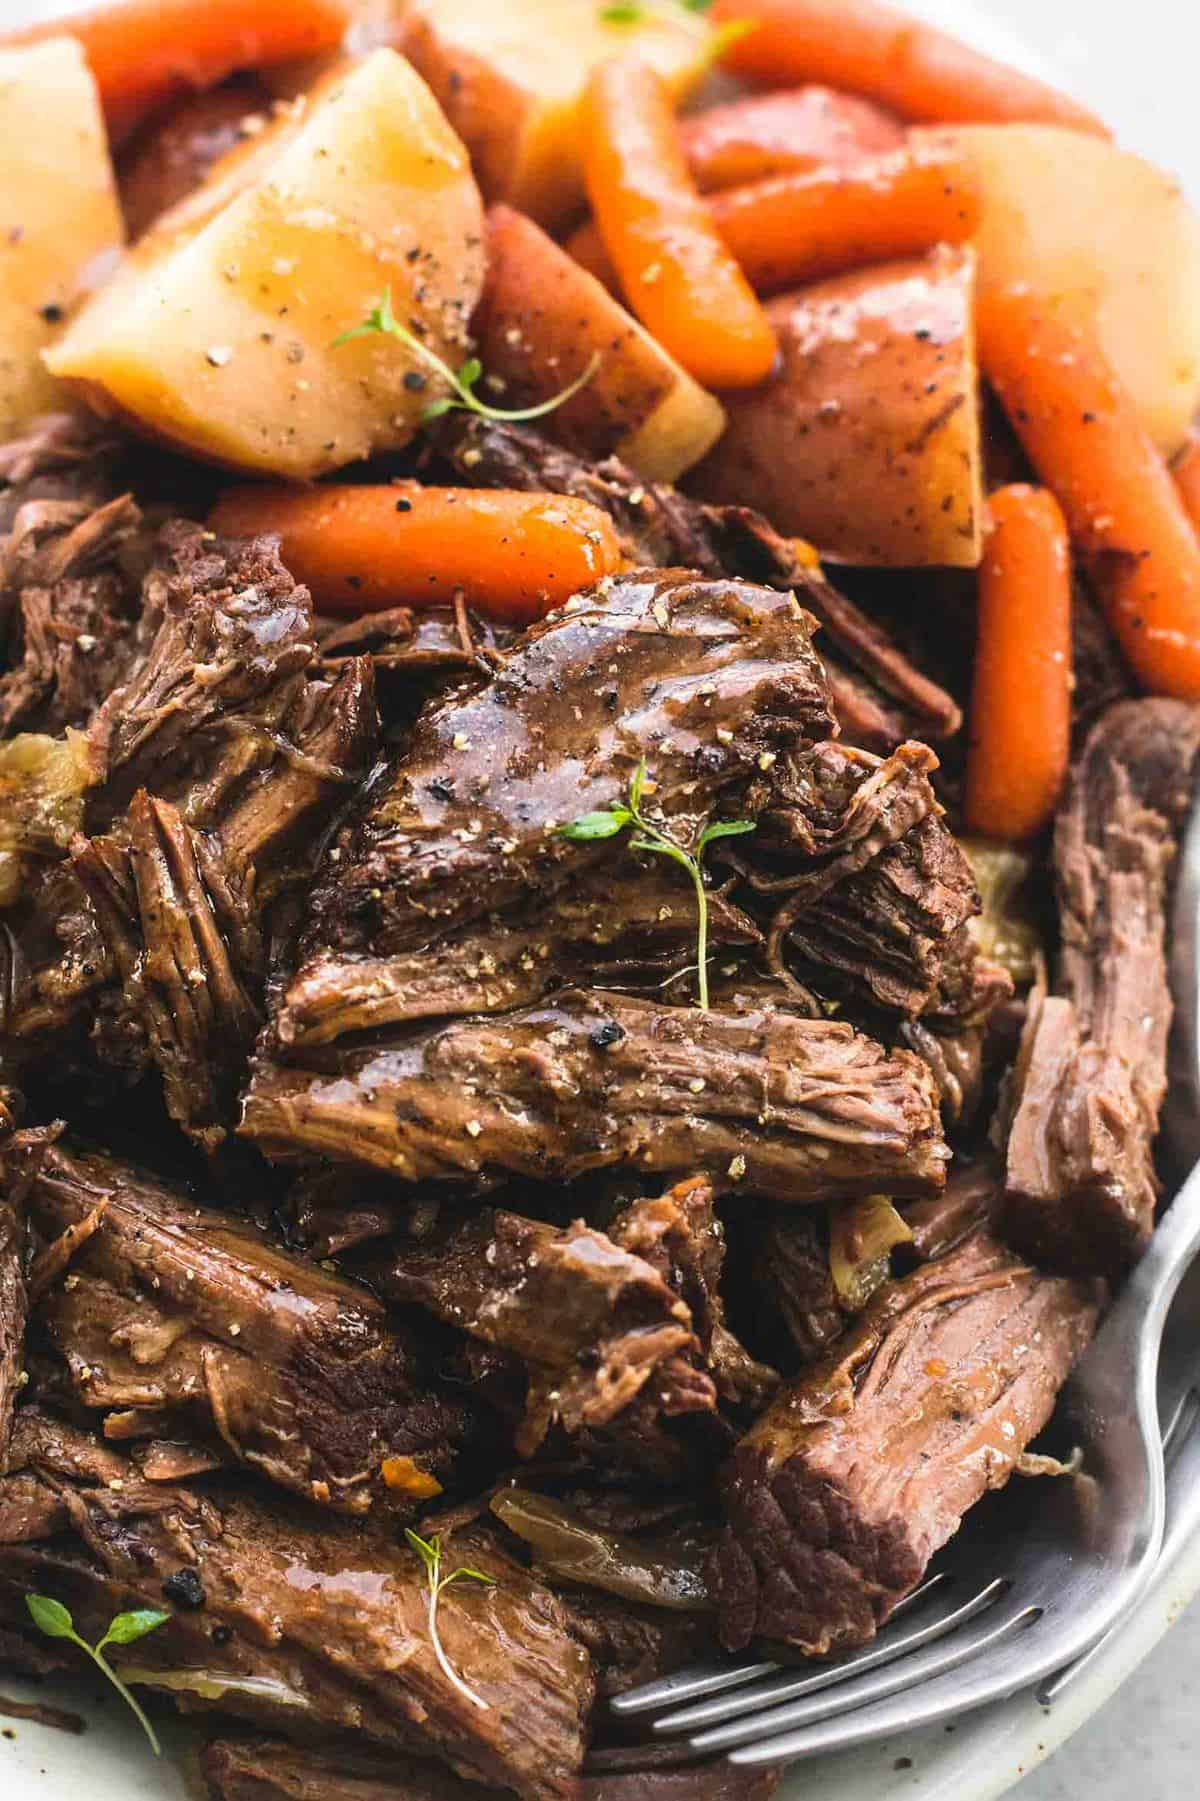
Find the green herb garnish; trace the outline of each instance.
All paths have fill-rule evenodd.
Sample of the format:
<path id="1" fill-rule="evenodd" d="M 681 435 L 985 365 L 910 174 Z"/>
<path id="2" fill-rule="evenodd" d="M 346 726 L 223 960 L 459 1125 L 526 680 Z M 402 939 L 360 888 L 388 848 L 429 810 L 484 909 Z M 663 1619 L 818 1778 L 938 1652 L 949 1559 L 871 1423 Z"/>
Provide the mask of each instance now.
<path id="1" fill-rule="evenodd" d="M 26 1606 L 34 1623 L 47 1637 L 69 1640 L 91 1659 L 126 1702 L 140 1723 L 156 1756 L 161 1755 L 161 1747 L 153 1726 L 135 1697 L 104 1656 L 105 1648 L 111 1644 L 126 1645 L 135 1642 L 165 1623 L 172 1615 L 163 1611 L 147 1609 L 121 1613 L 114 1617 L 103 1636 L 94 1646 L 87 1643 L 75 1630 L 71 1613 L 63 1604 L 53 1598 L 37 1594 L 26 1594 Z"/>
<path id="2" fill-rule="evenodd" d="M 462 1580 L 475 1581 L 490 1587 L 495 1585 L 495 1580 L 487 1574 L 466 1566 L 460 1566 L 448 1575 L 441 1575 L 441 1540 L 439 1534 L 427 1541 L 411 1529 L 405 1528 L 405 1537 L 424 1565 L 427 1577 L 429 1594 L 428 1617 L 430 1637 L 438 1663 L 448 1680 L 480 1710 L 488 1711 L 491 1705 L 475 1692 L 454 1669 L 444 1651 L 438 1629 L 438 1610 L 441 1593 L 455 1583 Z"/>
<path id="3" fill-rule="evenodd" d="M 618 3 L 606 5 L 601 8 L 599 15 L 601 22 L 624 25 L 639 24 L 645 15 L 643 6 L 639 0 L 618 0 Z"/>
<path id="4" fill-rule="evenodd" d="M 698 1004 L 701 1011 L 709 1011 L 708 960 L 708 902 L 702 866 L 706 848 L 719 839 L 752 833 L 756 822 L 745 820 L 711 822 L 700 834 L 692 850 L 687 850 L 644 816 L 641 806 L 648 778 L 647 762 L 642 758 L 631 780 L 627 803 L 583 815 L 557 829 L 560 835 L 575 842 L 591 842 L 611 838 L 632 827 L 636 835 L 629 840 L 629 848 L 667 857 L 686 870 L 694 885 L 697 907 L 697 972 Z"/>
<path id="5" fill-rule="evenodd" d="M 543 417 L 569 400 L 592 379 L 601 362 L 599 351 L 594 353 L 580 376 L 551 399 L 525 409 L 506 409 L 493 407 L 476 394 L 475 389 L 484 372 L 479 358 L 470 358 L 455 372 L 412 331 L 396 319 L 392 308 L 391 291 L 388 287 L 381 298 L 368 312 L 362 323 L 349 329 L 334 340 L 333 349 L 362 337 L 379 334 L 395 337 L 424 362 L 448 384 L 453 393 L 430 401 L 421 414 L 422 422 L 430 422 L 455 409 L 466 410 L 492 422 L 523 422 Z"/>

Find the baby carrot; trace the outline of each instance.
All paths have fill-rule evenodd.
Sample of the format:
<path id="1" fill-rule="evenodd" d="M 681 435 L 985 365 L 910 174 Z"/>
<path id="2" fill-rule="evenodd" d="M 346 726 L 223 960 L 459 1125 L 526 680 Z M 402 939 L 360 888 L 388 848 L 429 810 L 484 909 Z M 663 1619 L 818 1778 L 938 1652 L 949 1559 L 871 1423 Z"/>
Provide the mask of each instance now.
<path id="1" fill-rule="evenodd" d="M 180 89 L 211 87 L 234 71 L 310 55 L 339 45 L 350 21 L 349 0 L 114 0 L 108 4 L 0 36 L 0 43 L 25 43 L 67 31 L 80 40 L 100 91 L 111 133 L 117 138 Z"/>
<path id="2" fill-rule="evenodd" d="M 846 168 L 831 167 L 780 176 L 710 197 L 713 220 L 724 241 L 757 291 L 766 294 L 862 266 L 922 253 L 939 242 L 960 243 L 972 236 L 981 214 L 978 180 L 962 154 L 934 146 L 916 146 L 861 160 Z"/>
<path id="3" fill-rule="evenodd" d="M 1067 529 L 1059 506 L 1048 491 L 1021 484 L 997 490 L 989 501 L 991 524 L 979 573 L 976 653 L 966 777 L 965 809 L 969 830 L 991 837 L 1020 840 L 1037 833 L 1051 819 L 1069 763 L 1071 692 L 1071 565 Z"/>
<path id="4" fill-rule="evenodd" d="M 1078 553 L 1083 557 L 1124 654 L 1142 685 L 1152 693 L 1200 701 L 1200 544 L 1168 468 L 1089 328 L 1021 285 L 981 294 L 978 304 L 978 347 L 982 371 L 995 389 L 1039 477 L 1058 499 Z"/>
<path id="5" fill-rule="evenodd" d="M 1200 534 L 1200 438 L 1193 430 L 1185 447 L 1174 460 L 1171 466 L 1172 475 L 1186 511 L 1196 531 Z"/>
<path id="6" fill-rule="evenodd" d="M 219 497 L 208 523 L 223 536 L 249 537 L 264 532 L 279 533 L 283 560 L 294 577 L 310 588 L 317 610 L 367 612 L 399 604 L 449 606 L 461 590 L 469 604 L 517 624 L 533 621 L 623 564 L 619 541 L 609 517 L 586 501 L 535 492 L 433 488 L 407 482 L 375 486 L 247 486 L 228 489 Z"/>
<path id="7" fill-rule="evenodd" d="M 594 71 L 585 94 L 582 129 L 585 179 L 599 230 L 618 272 L 628 304 L 658 341 L 704 386 L 740 389 L 757 384 L 768 375 L 776 354 L 775 336 L 748 282 L 722 242 L 688 172 L 679 144 L 669 92 L 658 73 L 635 61 L 616 57 Z"/>
<path id="8" fill-rule="evenodd" d="M 702 192 L 729 187 L 827 163 L 843 165 L 859 157 L 898 148 L 904 141 L 905 130 L 895 115 L 863 99 L 812 84 L 797 90 L 753 96 L 709 109 L 679 123 L 679 138 L 691 173 Z"/>
<path id="9" fill-rule="evenodd" d="M 935 122 L 1043 122 L 1109 136 L 1101 121 L 1067 96 L 878 0 L 716 0 L 710 16 L 719 23 L 747 20 L 755 27 L 726 50 L 722 64 L 735 74 L 771 86 L 818 81 L 864 95 L 913 120 Z"/>

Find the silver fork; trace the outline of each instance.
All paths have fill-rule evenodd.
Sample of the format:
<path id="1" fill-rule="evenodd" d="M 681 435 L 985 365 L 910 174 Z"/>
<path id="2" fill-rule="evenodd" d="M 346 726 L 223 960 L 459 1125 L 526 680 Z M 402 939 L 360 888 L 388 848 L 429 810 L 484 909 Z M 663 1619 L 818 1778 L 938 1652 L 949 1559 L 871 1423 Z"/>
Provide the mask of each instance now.
<path id="1" fill-rule="evenodd" d="M 1172 1084 L 1162 1125 L 1181 1167 L 1193 1167 L 1089 1350 L 1063 1390 L 1055 1420 L 1059 1439 L 1083 1450 L 1082 1470 L 1074 1478 L 1028 1483 L 980 1506 L 940 1560 L 938 1573 L 873 1643 L 833 1664 L 800 1668 L 771 1661 L 728 1662 L 689 1669 L 618 1697 L 611 1705 L 624 1719 L 650 1715 L 652 1730 L 680 1760 L 725 1754 L 737 1765 L 771 1764 L 831 1752 L 944 1720 L 1043 1682 L 1074 1664 L 1125 1615 L 1149 1583 L 1163 1542 L 1165 1515 L 1164 1465 L 1155 1379 L 1166 1318 L 1177 1289 L 1200 1247 L 1200 1167 L 1196 1165 L 1200 1107 L 1200 966 L 1196 949 L 1200 902 L 1200 808 L 1186 834 L 1176 898 L 1173 985 L 1183 1062 Z"/>

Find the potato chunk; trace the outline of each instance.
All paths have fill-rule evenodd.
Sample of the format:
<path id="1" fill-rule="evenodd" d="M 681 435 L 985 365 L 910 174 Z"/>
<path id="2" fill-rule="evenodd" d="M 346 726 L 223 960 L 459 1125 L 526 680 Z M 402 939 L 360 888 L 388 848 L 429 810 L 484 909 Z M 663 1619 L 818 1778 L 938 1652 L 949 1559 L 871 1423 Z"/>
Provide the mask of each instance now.
<path id="1" fill-rule="evenodd" d="M 77 384 L 98 409 L 206 458 L 247 470 L 306 479 L 412 438 L 428 399 L 425 365 L 394 338 L 374 337 L 333 345 L 390 286 L 395 312 L 453 367 L 465 357 L 468 321 L 481 291 L 484 259 L 482 207 L 466 154 L 424 83 L 396 52 L 381 48 L 361 62 L 333 73 L 267 130 L 222 158 L 203 185 L 161 217 L 130 254 L 117 277 L 80 313 L 46 360 L 54 373 Z"/>
<path id="2" fill-rule="evenodd" d="M 486 200 L 508 202 L 551 230 L 567 223 L 584 198 L 580 153 L 580 102 L 591 69 L 618 52 L 630 52 L 657 70 L 680 99 L 693 89 L 708 71 L 715 33 L 699 12 L 690 12 L 673 0 L 641 0 L 636 17 L 625 23 L 599 0 L 407 0 L 400 20 L 400 44 L 429 83 L 469 148 Z"/>
<path id="3" fill-rule="evenodd" d="M 698 489 L 709 500 L 758 506 L 779 530 L 807 538 L 828 558 L 866 565 L 976 565 L 981 553 L 982 475 L 973 314 L 974 252 L 943 248 L 922 259 L 876 267 L 826 281 L 770 302 L 766 311 L 780 338 L 781 365 L 761 388 L 724 397 L 729 422 L 724 437 L 695 475 Z"/>
<path id="4" fill-rule="evenodd" d="M 979 172 L 984 213 L 977 239 L 981 291 L 1020 280 L 1074 306 L 1096 329 L 1101 346 L 1138 405 L 1145 425 L 1166 455 L 1179 450 L 1200 402 L 1200 218 L 1175 179 L 1151 163 L 1100 138 L 1050 126 L 996 125 L 942 128 L 928 134 L 942 141 L 948 136 L 968 154 Z"/>
<path id="5" fill-rule="evenodd" d="M 591 357 L 599 360 L 591 380 L 568 401 L 545 417 L 541 429 L 565 446 L 592 459 L 617 454 L 647 480 L 674 481 L 710 449 L 724 428 L 724 414 L 718 401 L 695 382 L 606 289 L 528 218 L 501 204 L 488 214 L 489 270 L 477 326 L 481 357 L 490 377 L 504 382 L 503 405 L 519 408 L 545 402 L 585 372 Z"/>
<path id="6" fill-rule="evenodd" d="M 0 50 L 0 191 L 4 201 L 0 224 L 0 436 L 7 437 L 37 413 L 64 405 L 63 391 L 43 366 L 40 352 L 54 338 L 59 320 L 116 258 L 124 235 L 95 83 L 77 41 L 63 37 L 25 48 Z"/>

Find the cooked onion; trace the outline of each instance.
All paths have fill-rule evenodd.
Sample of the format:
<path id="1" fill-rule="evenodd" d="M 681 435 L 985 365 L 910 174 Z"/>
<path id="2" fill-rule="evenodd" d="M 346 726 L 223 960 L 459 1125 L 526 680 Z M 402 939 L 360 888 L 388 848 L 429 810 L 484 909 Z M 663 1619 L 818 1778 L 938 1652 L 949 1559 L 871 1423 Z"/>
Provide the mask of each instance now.
<path id="1" fill-rule="evenodd" d="M 572 1509 L 547 1496 L 516 1488 L 501 1489 L 491 1500 L 491 1509 L 512 1532 L 532 1546 L 537 1566 L 546 1573 L 580 1585 L 602 1589 L 626 1599 L 676 1611 L 707 1612 L 712 1606 L 699 1552 L 693 1563 L 671 1551 L 656 1551 L 650 1543 L 599 1530 Z"/>
<path id="2" fill-rule="evenodd" d="M 1031 855 L 1012 846 L 978 838 L 960 839 L 983 900 L 983 912 L 969 924 L 980 954 L 1005 968 L 1018 985 L 1033 981 L 1043 949 L 1041 937 L 1028 906 L 1027 886 L 1033 867 Z"/>
<path id="3" fill-rule="evenodd" d="M 831 1275 L 840 1306 L 851 1312 L 859 1312 L 890 1274 L 890 1252 L 895 1245 L 912 1241 L 912 1231 L 887 1197 L 874 1196 L 837 1206 L 831 1212 L 829 1257 Z"/>

